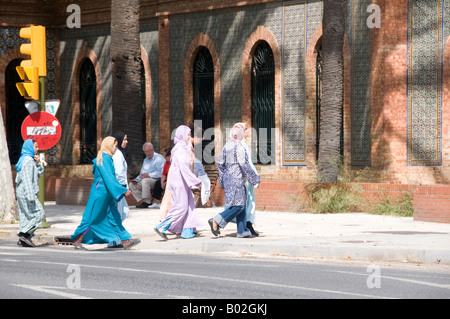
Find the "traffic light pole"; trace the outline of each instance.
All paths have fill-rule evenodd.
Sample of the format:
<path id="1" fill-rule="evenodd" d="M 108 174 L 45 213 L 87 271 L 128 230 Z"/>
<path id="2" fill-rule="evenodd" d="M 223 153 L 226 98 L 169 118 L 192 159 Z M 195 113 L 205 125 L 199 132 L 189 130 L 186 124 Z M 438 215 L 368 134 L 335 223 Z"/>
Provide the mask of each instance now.
<path id="1" fill-rule="evenodd" d="M 39 96 L 40 102 L 39 111 L 45 111 L 45 77 L 41 76 L 39 78 Z M 42 206 L 44 207 L 45 195 L 45 169 L 44 172 L 40 178 L 39 179 L 39 194 L 38 198 Z M 46 218 L 46 217 L 44 214 L 44 219 L 40 226 L 40 228 L 48 228 L 51 226 L 47 223 Z M 45 152 L 43 151 L 39 151 L 39 155 Z"/>
<path id="2" fill-rule="evenodd" d="M 21 79 L 26 81 L 16 83 L 16 86 L 19 91 L 19 93 L 27 99 L 36 100 L 40 101 L 39 111 L 45 111 L 45 78 L 47 73 L 46 64 L 46 30 L 44 26 L 32 26 L 28 27 L 20 28 L 19 34 L 20 38 L 29 39 L 29 43 L 20 44 L 20 53 L 27 55 L 30 55 L 30 59 L 22 61 L 16 69 Z M 39 179 L 39 194 L 38 199 L 44 208 L 45 194 L 45 187 L 44 183 L 45 179 L 45 171 Z M 46 228 L 50 227 L 46 221 L 45 215 L 40 227 L 42 228 Z M 45 152 L 39 150 L 38 155 L 40 156 Z"/>

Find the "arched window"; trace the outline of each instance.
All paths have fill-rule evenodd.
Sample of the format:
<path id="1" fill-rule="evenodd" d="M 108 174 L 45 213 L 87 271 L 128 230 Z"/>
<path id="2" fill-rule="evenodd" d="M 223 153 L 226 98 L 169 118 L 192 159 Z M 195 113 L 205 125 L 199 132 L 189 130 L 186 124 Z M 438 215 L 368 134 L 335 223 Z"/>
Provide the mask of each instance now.
<path id="1" fill-rule="evenodd" d="M 97 96 L 96 87 L 96 77 L 93 63 L 89 59 L 85 59 L 81 66 L 79 83 L 80 87 L 80 134 L 80 164 L 91 164 L 91 161 L 97 156 L 97 115 L 96 94 Z"/>
<path id="2" fill-rule="evenodd" d="M 210 164 L 214 163 L 214 135 L 208 133 L 213 132 L 214 126 L 214 67 L 212 57 L 209 51 L 206 47 L 202 46 L 199 50 L 194 63 L 193 78 L 193 110 L 194 124 L 201 120 L 201 125 L 204 132 L 206 133 L 202 142 L 202 154 L 195 154 L 198 159 L 202 158 L 203 164 Z"/>
<path id="3" fill-rule="evenodd" d="M 275 146 L 273 142 L 274 134 L 273 130 L 275 127 L 275 89 L 274 85 L 275 75 L 275 69 L 273 53 L 268 43 L 264 41 L 259 41 L 252 57 L 251 76 L 251 114 L 253 133 L 256 132 L 257 136 L 252 136 L 252 154 L 256 154 L 256 159 L 258 164 L 269 164 L 274 162 L 274 154 L 273 150 Z"/>
<path id="4" fill-rule="evenodd" d="M 21 149 L 24 142 L 21 135 L 21 126 L 23 121 L 29 114 L 25 107 L 26 100 L 21 96 L 16 87 L 16 83 L 22 81 L 16 71 L 16 66 L 19 66 L 22 59 L 15 59 L 8 64 L 5 71 L 5 86 L 6 108 L 6 127 L 7 143 L 10 161 L 11 164 L 16 164 L 21 154 Z"/>

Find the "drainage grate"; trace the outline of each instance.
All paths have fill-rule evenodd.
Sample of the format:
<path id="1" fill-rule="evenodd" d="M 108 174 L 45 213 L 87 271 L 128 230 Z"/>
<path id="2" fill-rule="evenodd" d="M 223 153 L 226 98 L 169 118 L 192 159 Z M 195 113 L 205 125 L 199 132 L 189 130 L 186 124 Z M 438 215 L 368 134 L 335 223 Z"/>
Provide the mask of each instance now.
<path id="1" fill-rule="evenodd" d="M 73 241 L 71 240 L 69 236 L 55 236 L 54 238 L 55 244 L 60 245 L 73 245 Z"/>

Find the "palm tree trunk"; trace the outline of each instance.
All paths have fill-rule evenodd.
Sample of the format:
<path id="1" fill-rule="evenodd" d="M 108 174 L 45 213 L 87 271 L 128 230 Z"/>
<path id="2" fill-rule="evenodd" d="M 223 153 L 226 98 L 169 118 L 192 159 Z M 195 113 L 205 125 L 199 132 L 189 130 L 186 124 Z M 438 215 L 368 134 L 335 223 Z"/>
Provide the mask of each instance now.
<path id="1" fill-rule="evenodd" d="M 0 223 L 4 222 L 8 223 L 15 219 L 16 219 L 16 211 L 15 213 L 16 202 L 10 161 L 6 138 L 5 134 L 5 130 L 3 122 L 2 112 L 0 110 L 0 179 Z"/>
<path id="2" fill-rule="evenodd" d="M 111 61 L 112 83 L 112 131 L 121 130 L 127 134 L 129 143 L 127 147 L 128 161 L 128 172 L 130 177 L 133 177 L 139 173 L 142 164 L 143 154 L 142 150 L 143 140 L 143 118 L 145 115 L 141 103 L 141 97 L 140 76 L 141 62 L 139 28 L 140 0 L 112 0 L 111 5 Z"/>
<path id="3" fill-rule="evenodd" d="M 341 128 L 344 85 L 343 76 L 343 48 L 345 25 L 345 0 L 324 0 L 322 49 L 323 57 L 323 96 L 321 108 L 320 131 L 318 170 L 318 182 L 332 183 L 337 182 L 340 159 L 340 134 Z"/>

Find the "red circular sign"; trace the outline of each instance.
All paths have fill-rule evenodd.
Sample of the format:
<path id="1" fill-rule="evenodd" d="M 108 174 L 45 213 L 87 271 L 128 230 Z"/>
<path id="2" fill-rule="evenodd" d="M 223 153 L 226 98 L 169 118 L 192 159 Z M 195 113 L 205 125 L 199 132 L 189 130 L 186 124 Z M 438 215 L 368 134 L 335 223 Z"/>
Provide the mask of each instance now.
<path id="1" fill-rule="evenodd" d="M 62 129 L 60 124 L 57 118 L 51 114 L 47 112 L 39 111 L 41 112 L 36 112 L 26 117 L 22 124 L 21 131 L 22 137 L 24 141 L 28 139 L 32 139 L 36 141 L 40 150 L 46 150 L 56 145 L 59 140 L 61 136 Z"/>

